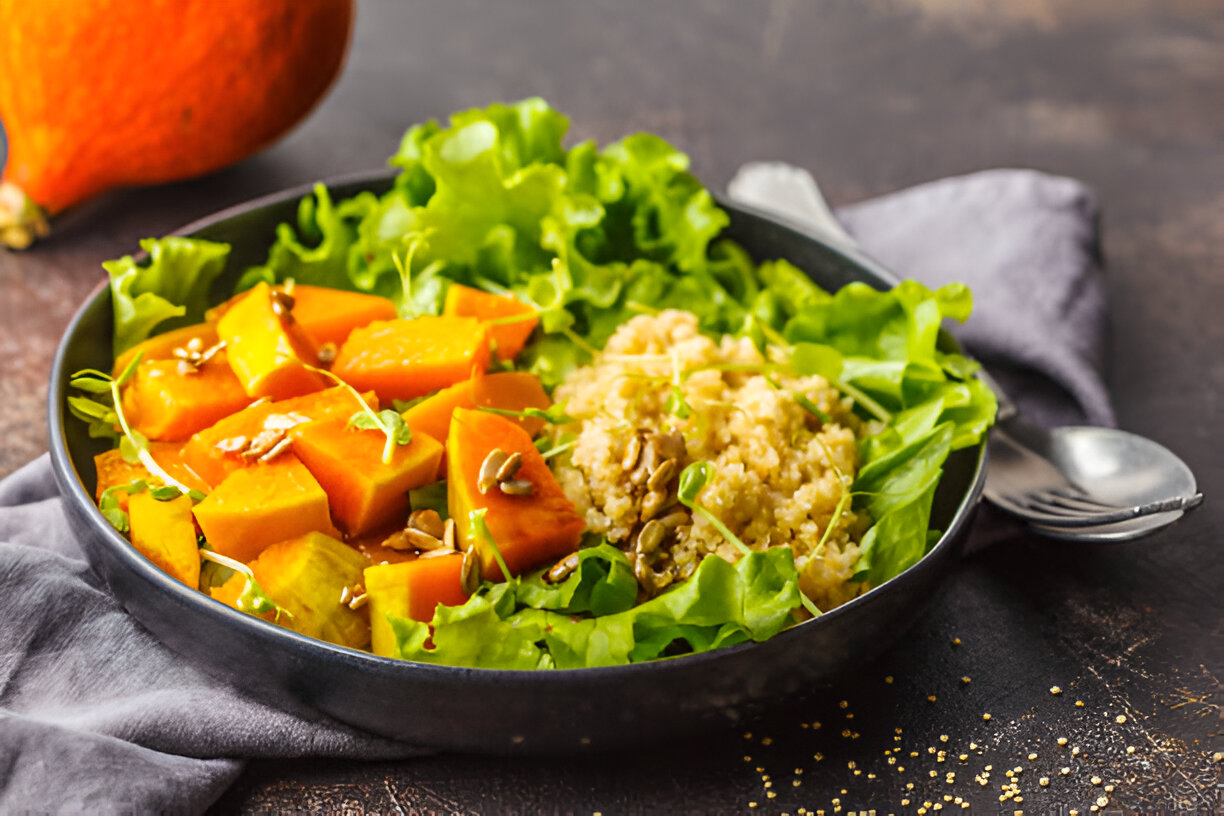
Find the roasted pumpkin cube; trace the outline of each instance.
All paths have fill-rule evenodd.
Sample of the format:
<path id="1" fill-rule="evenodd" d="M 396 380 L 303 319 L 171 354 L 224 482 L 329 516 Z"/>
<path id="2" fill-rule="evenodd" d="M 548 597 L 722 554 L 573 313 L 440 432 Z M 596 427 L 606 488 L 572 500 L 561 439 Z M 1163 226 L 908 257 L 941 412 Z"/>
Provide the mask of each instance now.
<path id="1" fill-rule="evenodd" d="M 167 574 L 194 589 L 198 588 L 200 576 L 200 558 L 198 550 L 196 526 L 193 519 L 191 498 L 183 494 L 169 501 L 159 501 L 146 491 L 130 496 L 128 504 L 130 539 L 133 547 Z"/>
<path id="2" fill-rule="evenodd" d="M 259 403 L 219 420 L 211 426 L 196 433 L 183 448 L 183 459 L 194 471 L 211 484 L 218 484 L 233 471 L 249 466 L 252 462 L 242 454 L 264 432 L 286 432 L 297 425 L 310 421 L 335 417 L 348 418 L 361 409 L 361 405 L 348 390 L 342 387 L 333 388 L 281 401 Z M 377 398 L 372 394 L 365 394 L 365 400 L 377 409 Z"/>
<path id="3" fill-rule="evenodd" d="M 123 389 L 123 408 L 129 425 L 152 440 L 182 441 L 226 416 L 245 407 L 252 401 L 227 364 L 225 353 L 220 352 L 197 367 L 176 359 L 158 359 L 142 360 Z"/>
<path id="4" fill-rule="evenodd" d="M 397 643 L 391 626 L 387 619 L 388 615 L 426 622 L 432 621 L 437 605 L 454 606 L 462 604 L 468 599 L 462 588 L 461 577 L 462 555 L 455 554 L 366 567 L 364 574 L 365 587 L 368 597 L 371 633 L 371 649 L 374 654 L 386 657 L 398 657 Z"/>
<path id="5" fill-rule="evenodd" d="M 435 481 L 442 452 L 442 444 L 425 433 L 415 432 L 407 445 L 393 444 L 389 463 L 382 460 L 387 437 L 380 431 L 350 428 L 347 419 L 328 419 L 308 423 L 295 427 L 291 433 L 294 452 L 327 493 L 333 518 L 350 535 L 359 535 L 386 525 L 405 515 L 409 507 L 408 490 Z"/>
<path id="6" fill-rule="evenodd" d="M 142 361 L 174 358 L 175 349 L 190 351 L 193 344 L 201 354 L 219 342 L 215 327 L 207 322 L 178 328 L 149 338 L 124 352 L 116 358 L 112 374 L 117 378 L 139 353 Z"/>
<path id="7" fill-rule="evenodd" d="M 464 550 L 473 545 L 468 522 L 470 511 L 485 509 L 485 521 L 494 542 L 512 573 L 516 575 L 555 560 L 577 549 L 584 523 L 562 490 L 526 431 L 509 419 L 482 411 L 457 408 L 454 413 L 448 440 L 448 501 Z M 531 485 L 529 495 L 510 495 L 495 485 L 483 493 L 479 488 L 480 471 L 485 460 L 494 449 L 522 455 L 522 463 L 513 478 Z M 481 548 L 481 575 L 491 579 L 501 575 L 491 547 Z"/>
<path id="8" fill-rule="evenodd" d="M 216 324 L 219 339 L 225 341 L 229 364 L 249 396 L 282 399 L 320 390 L 327 385 L 325 378 L 309 368 L 318 365 L 318 350 L 314 341 L 293 317 L 286 295 L 261 282 L 222 315 Z"/>
<path id="9" fill-rule="evenodd" d="M 232 472 L 202 501 L 194 507 L 195 517 L 209 544 L 219 553 L 243 562 L 251 561 L 270 545 L 311 532 L 339 535 L 331 522 L 326 494 L 307 468 L 292 453 L 285 453 L 270 461 Z"/>
<path id="10" fill-rule="evenodd" d="M 495 294 L 459 284 L 452 284 L 447 290 L 442 314 L 447 315 L 474 317 L 489 324 L 490 337 L 494 341 L 498 358 L 510 361 L 517 356 L 540 321 L 533 307 L 513 297 Z"/>
<path id="11" fill-rule="evenodd" d="M 412 319 L 378 321 L 352 332 L 336 358 L 332 372 L 359 389 L 374 391 L 383 402 L 412 399 L 468 379 L 473 370 L 484 371 L 490 362 L 487 328 L 476 318 L 425 316 Z"/>
<path id="12" fill-rule="evenodd" d="M 465 381 L 441 390 L 407 409 L 402 416 L 413 430 L 421 430 L 438 439 L 446 439 L 449 434 L 451 419 L 455 408 L 489 407 L 517 411 L 529 408 L 547 409 L 552 403 L 537 376 L 526 372 L 501 372 L 492 374 L 478 374 Z M 533 437 L 544 426 L 544 420 L 534 417 L 512 418 Z"/>
<path id="13" fill-rule="evenodd" d="M 357 551 L 338 540 L 322 533 L 308 534 L 271 545 L 249 564 L 257 582 L 271 600 L 290 614 L 277 617 L 271 612 L 264 616 L 291 630 L 307 636 L 355 649 L 363 648 L 370 643 L 370 626 L 367 611 L 350 607 L 349 599 L 359 593 L 367 560 Z M 237 574 L 223 585 L 212 590 L 212 597 L 233 606 L 246 583 L 243 576 Z"/>

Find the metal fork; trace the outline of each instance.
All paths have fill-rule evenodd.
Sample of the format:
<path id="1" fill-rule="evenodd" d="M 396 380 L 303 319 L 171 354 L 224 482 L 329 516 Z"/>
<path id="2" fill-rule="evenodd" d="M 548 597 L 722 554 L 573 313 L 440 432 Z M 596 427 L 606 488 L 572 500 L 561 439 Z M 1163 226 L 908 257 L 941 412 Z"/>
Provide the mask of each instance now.
<path id="1" fill-rule="evenodd" d="M 998 423 L 991 434 L 989 467 L 985 495 L 993 504 L 1042 530 L 1067 537 L 1117 540 L 1146 534 L 1178 518 L 1183 512 L 1199 505 L 1203 498 L 1188 467 L 1170 451 L 1151 440 L 1113 428 L 1077 427 L 1047 430 L 1026 422 L 996 383 L 985 377 L 999 399 Z M 1092 483 L 1109 480 L 1115 494 L 1137 499 L 1132 503 L 1114 503 L 1090 492 Z M 1135 519 L 1146 519 L 1146 525 L 1125 525 Z"/>

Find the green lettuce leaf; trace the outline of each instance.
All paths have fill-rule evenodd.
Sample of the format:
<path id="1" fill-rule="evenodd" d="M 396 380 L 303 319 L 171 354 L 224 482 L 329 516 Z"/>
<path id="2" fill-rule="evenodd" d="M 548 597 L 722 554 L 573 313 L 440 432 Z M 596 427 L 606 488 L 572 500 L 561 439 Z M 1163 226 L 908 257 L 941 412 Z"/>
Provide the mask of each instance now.
<path id="1" fill-rule="evenodd" d="M 156 327 L 163 331 L 204 320 L 204 311 L 210 306 L 209 291 L 215 279 L 223 272 L 230 246 L 192 238 L 173 236 L 159 239 L 145 239 L 139 243 L 148 256 L 148 262 L 141 266 L 131 255 L 102 263 L 109 276 L 114 316 L 113 352 L 115 357 L 148 338 Z"/>

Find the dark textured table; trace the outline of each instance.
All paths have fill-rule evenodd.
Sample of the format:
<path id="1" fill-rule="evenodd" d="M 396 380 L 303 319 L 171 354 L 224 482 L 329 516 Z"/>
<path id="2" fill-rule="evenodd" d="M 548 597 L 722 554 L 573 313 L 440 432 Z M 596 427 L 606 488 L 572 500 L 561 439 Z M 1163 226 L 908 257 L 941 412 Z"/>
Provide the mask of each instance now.
<path id="1" fill-rule="evenodd" d="M 1137 543 L 1081 547 L 1034 538 L 970 555 L 901 644 L 878 662 L 711 738 L 615 754 L 538 759 L 443 756 L 398 763 L 311 761 L 258 762 L 216 806 L 220 812 L 633 812 L 944 813 L 961 811 L 1088 814 L 1100 798 L 1102 811 L 1222 812 L 1224 741 L 1224 559 L 1221 555 L 1224 358 L 1224 9 L 1217 0 L 1011 0 L 998 3 L 904 0 L 894 2 L 518 3 L 398 3 L 362 2 L 352 55 L 343 79 L 311 119 L 282 144 L 231 169 L 195 182 L 108 195 L 63 217 L 52 240 L 25 254 L 0 254 L 0 472 L 10 471 L 45 448 L 44 385 L 55 342 L 75 306 L 101 278 L 99 263 L 210 211 L 284 186 L 379 165 L 407 124 L 465 107 L 538 93 L 572 116 L 574 136 L 609 140 L 641 128 L 656 131 L 691 153 L 695 173 L 718 188 L 748 159 L 782 159 L 814 169 L 833 203 L 849 202 L 941 176 L 997 166 L 1028 166 L 1085 179 L 1101 196 L 1112 315 L 1109 376 L 1122 424 L 1183 453 L 1208 497 L 1207 505 L 1173 528 Z"/>

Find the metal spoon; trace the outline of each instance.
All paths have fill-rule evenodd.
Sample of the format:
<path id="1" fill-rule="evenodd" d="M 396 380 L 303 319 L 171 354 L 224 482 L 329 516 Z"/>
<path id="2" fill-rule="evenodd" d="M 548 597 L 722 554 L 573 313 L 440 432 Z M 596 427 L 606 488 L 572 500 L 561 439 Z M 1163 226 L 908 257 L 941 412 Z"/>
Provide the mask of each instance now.
<path id="1" fill-rule="evenodd" d="M 1111 428 L 1076 426 L 1046 430 L 1024 420 L 996 383 L 986 378 L 999 399 L 998 422 L 991 436 L 990 461 L 984 495 L 993 504 L 1025 521 L 1044 536 L 1077 541 L 1123 541 L 1147 535 L 1173 522 L 1202 501 L 1194 476 L 1187 465 L 1168 449 L 1145 437 Z M 1084 509 L 1094 502 L 1113 506 L 1116 511 L 1129 511 L 1125 520 L 1086 525 L 1081 521 L 1067 522 L 1033 506 L 1022 498 L 1052 490 L 1082 496 Z"/>

